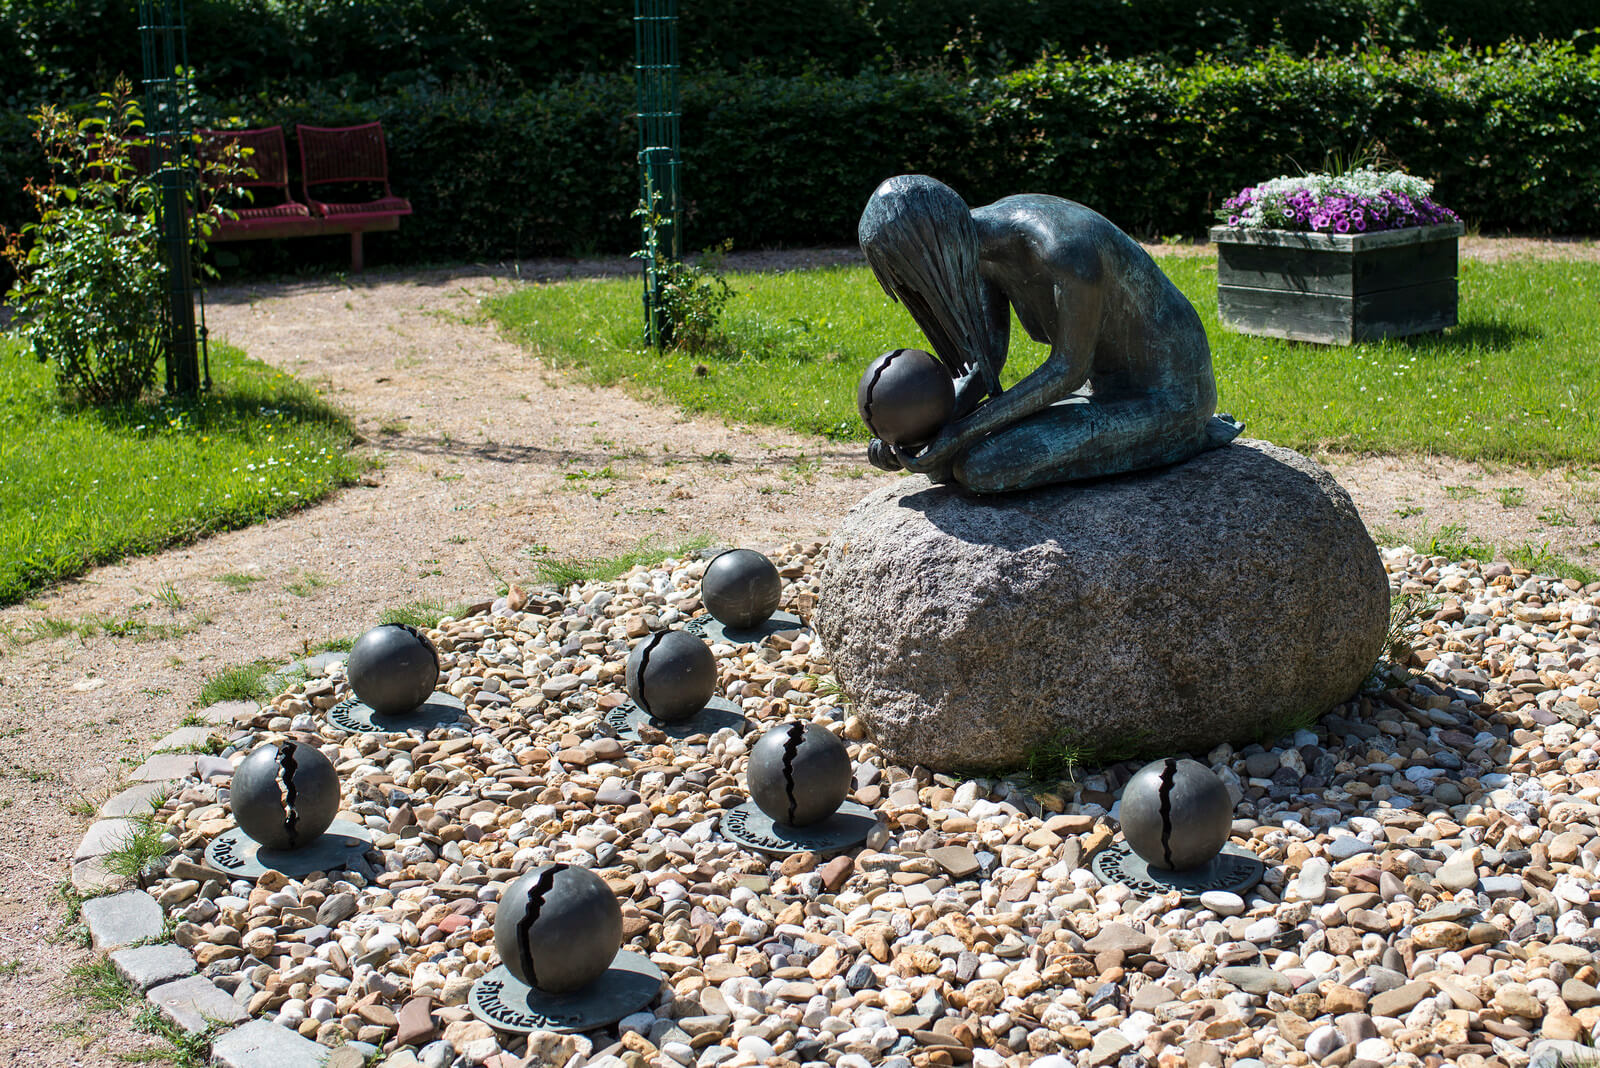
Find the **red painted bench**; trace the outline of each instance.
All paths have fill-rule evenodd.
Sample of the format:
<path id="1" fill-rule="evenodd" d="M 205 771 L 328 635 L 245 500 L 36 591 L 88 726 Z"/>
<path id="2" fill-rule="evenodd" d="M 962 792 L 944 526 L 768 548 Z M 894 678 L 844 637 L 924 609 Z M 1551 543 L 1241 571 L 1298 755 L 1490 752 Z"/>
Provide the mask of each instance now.
<path id="1" fill-rule="evenodd" d="M 245 130 L 200 130 L 201 152 L 212 151 L 230 142 L 252 150 L 245 163 L 255 177 L 237 183 L 255 196 L 250 205 L 236 209 L 237 218 L 219 220 L 207 242 L 214 243 L 260 239 L 349 234 L 351 241 L 351 271 L 364 269 L 362 237 L 365 232 L 397 230 L 401 216 L 413 213 L 410 203 L 390 190 L 381 123 L 376 122 L 345 128 L 297 126 L 304 200 L 296 200 L 290 189 L 287 150 L 282 126 Z M 354 190 L 363 191 L 381 186 L 381 194 L 374 198 L 350 200 L 319 199 L 312 194 L 330 188 L 341 194 Z"/>

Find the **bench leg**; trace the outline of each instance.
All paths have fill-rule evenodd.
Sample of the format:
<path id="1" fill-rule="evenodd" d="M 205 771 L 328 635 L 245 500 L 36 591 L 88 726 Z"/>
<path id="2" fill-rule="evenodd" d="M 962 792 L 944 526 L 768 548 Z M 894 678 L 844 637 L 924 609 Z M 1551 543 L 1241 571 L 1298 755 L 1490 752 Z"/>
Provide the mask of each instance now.
<path id="1" fill-rule="evenodd" d="M 350 234 L 351 242 L 351 273 L 359 273 L 364 271 L 364 263 L 362 239 L 363 235 L 361 231 L 355 231 Z"/>

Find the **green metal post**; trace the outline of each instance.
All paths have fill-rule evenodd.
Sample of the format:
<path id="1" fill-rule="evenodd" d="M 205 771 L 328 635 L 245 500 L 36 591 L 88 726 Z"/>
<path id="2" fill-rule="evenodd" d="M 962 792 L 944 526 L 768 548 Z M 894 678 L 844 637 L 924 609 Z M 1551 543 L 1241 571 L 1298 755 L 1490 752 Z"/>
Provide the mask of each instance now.
<path id="1" fill-rule="evenodd" d="M 152 176 L 158 188 L 157 218 L 162 256 L 166 268 L 167 298 L 161 312 L 168 392 L 192 394 L 210 386 L 208 359 L 202 381 L 201 358 L 205 349 L 203 310 L 198 336 L 195 311 L 197 289 L 193 272 L 190 206 L 196 181 L 193 145 L 193 127 L 183 0 L 139 0 L 139 24 L 144 77 L 146 134 L 149 139 Z"/>
<path id="2" fill-rule="evenodd" d="M 680 116 L 677 0 L 634 0 L 636 99 L 639 141 L 640 199 L 644 210 L 642 259 L 647 342 L 656 348 L 671 342 L 671 324 L 663 314 L 661 294 L 669 265 L 681 261 L 680 192 Z"/>

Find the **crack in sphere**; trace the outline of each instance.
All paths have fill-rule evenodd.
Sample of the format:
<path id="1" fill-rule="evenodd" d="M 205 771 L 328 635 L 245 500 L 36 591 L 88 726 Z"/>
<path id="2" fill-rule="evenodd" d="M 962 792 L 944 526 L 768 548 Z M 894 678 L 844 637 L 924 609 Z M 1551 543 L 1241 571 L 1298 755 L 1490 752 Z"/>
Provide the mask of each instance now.
<path id="1" fill-rule="evenodd" d="M 775 565 L 762 553 L 746 548 L 726 550 L 713 558 L 706 568 L 701 583 L 701 600 L 708 612 L 726 626 L 741 630 L 752 628 L 766 621 L 778 609 L 782 595 L 782 580 Z"/>
<path id="2" fill-rule="evenodd" d="M 543 992 L 554 994 L 570 993 L 590 985 L 606 973 L 622 944 L 622 914 L 618 899 L 604 881 L 588 869 L 566 864 L 543 865 L 512 882 L 501 895 L 494 922 L 494 942 L 502 963 L 517 979 Z"/>
<path id="3" fill-rule="evenodd" d="M 385 624 L 367 631 L 354 643 L 347 658 L 347 676 L 352 689 L 360 700 L 381 715 L 398 715 L 417 709 L 432 696 L 439 677 L 439 660 L 436 647 L 420 629 L 404 624 Z"/>
<path id="4" fill-rule="evenodd" d="M 230 800 L 236 822 L 243 833 L 266 848 L 284 851 L 298 850 L 312 843 L 328 829 L 337 814 L 340 798 L 340 782 L 332 762 L 313 745 L 286 740 L 282 745 L 268 744 L 257 747 L 238 766 L 231 781 Z"/>
<path id="5" fill-rule="evenodd" d="M 845 744 L 834 733 L 816 724 L 793 722 L 771 727 L 751 749 L 747 773 L 747 787 L 758 808 L 780 825 L 802 827 L 820 823 L 834 814 L 850 792 L 854 771 Z"/>
<path id="6" fill-rule="evenodd" d="M 1120 822 L 1128 846 L 1154 870 L 1187 871 L 1202 867 L 1214 859 L 1226 844 L 1232 827 L 1233 805 L 1225 784 L 1210 768 L 1191 759 L 1162 758 L 1145 765 L 1131 777 L 1121 797 Z"/>
<path id="7" fill-rule="evenodd" d="M 717 683 L 716 663 L 709 647 L 702 639 L 680 630 L 670 630 L 648 636 L 638 642 L 630 653 L 626 666 L 626 688 L 631 698 L 652 717 L 661 722 L 675 722 L 689 718 L 705 706 L 714 694 Z"/>

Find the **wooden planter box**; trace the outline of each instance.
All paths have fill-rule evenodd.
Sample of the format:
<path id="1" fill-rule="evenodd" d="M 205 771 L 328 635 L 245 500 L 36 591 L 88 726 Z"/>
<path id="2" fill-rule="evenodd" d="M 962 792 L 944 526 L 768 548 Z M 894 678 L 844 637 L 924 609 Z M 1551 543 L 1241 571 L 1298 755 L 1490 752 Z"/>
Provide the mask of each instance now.
<path id="1" fill-rule="evenodd" d="M 1218 250 L 1218 283 L 1220 318 L 1225 328 L 1247 334 L 1345 346 L 1355 342 L 1443 330 L 1457 322 L 1457 270 L 1460 223 L 1447 224 L 1372 233 L 1340 235 L 1215 227 L 1209 233 Z"/>

